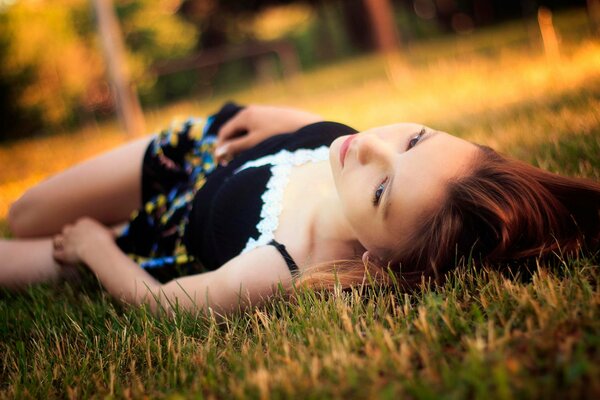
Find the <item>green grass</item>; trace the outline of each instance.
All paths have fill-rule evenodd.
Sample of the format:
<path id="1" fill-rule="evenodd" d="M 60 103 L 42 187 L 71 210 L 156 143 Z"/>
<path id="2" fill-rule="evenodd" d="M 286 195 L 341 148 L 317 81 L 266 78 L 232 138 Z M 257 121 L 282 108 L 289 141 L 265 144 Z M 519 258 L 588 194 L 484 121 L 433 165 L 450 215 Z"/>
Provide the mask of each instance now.
<path id="1" fill-rule="evenodd" d="M 469 265 L 460 267 L 442 288 L 425 288 L 409 295 L 389 289 L 356 289 L 350 292 L 323 293 L 307 291 L 298 293 L 295 302 L 276 298 L 265 307 L 228 318 L 219 324 L 211 317 L 178 314 L 174 320 L 155 319 L 142 308 L 125 307 L 111 300 L 91 276 L 78 285 L 36 286 L 23 293 L 0 292 L 0 398 L 247 398 L 478 398 L 598 398 L 600 394 L 600 273 L 597 254 L 585 254 L 569 259 L 558 257 L 554 264 L 537 266 L 531 275 L 506 276 Z M 592 40 L 563 42 L 560 63 L 549 63 L 539 49 L 498 47 L 496 52 L 439 55 L 435 49 L 448 43 L 442 40 L 411 51 L 418 60 L 398 68 L 402 76 L 390 80 L 382 58 L 365 57 L 314 71 L 291 82 L 250 89 L 235 97 L 243 100 L 301 106 L 362 128 L 398 120 L 416 120 L 490 146 L 549 170 L 600 180 L 600 42 Z M 50 173 L 123 140 L 114 125 L 108 124 L 61 136 L 24 141 L 1 149 L 0 194 L 8 203 L 28 186 Z M 157 126 L 174 114 L 206 113 L 224 99 L 216 98 L 203 103 L 191 101 L 148 113 L 149 123 Z M 486 32 L 468 39 L 475 47 L 492 40 Z M 570 21 L 582 21 L 569 12 L 556 28 Z M 5 222 L 0 219 L 0 236 L 9 234 Z"/>
<path id="2" fill-rule="evenodd" d="M 230 318 L 218 325 L 213 318 L 178 315 L 174 321 L 151 318 L 143 309 L 123 308 L 113 302 L 89 280 L 84 290 L 64 286 L 57 290 L 33 288 L 23 295 L 4 295 L 0 309 L 5 322 L 0 326 L 3 396 L 21 398 L 116 396 L 177 398 L 178 392 L 186 397 L 251 398 L 281 397 L 312 398 L 332 397 L 393 398 L 404 396 L 419 398 L 565 398 L 580 398 L 600 393 L 599 290 L 598 269 L 587 260 L 569 260 L 568 265 L 540 269 L 527 281 L 467 268 L 453 275 L 444 287 L 409 295 L 387 290 L 359 290 L 329 294 L 305 291 L 298 294 L 295 304 L 279 299 L 259 310 Z"/>

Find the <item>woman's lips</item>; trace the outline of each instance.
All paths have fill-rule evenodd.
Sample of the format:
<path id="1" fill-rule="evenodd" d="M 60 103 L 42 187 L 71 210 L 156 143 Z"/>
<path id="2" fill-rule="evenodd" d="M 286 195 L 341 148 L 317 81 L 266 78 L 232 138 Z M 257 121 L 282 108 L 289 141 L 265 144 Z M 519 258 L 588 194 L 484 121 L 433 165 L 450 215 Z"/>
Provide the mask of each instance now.
<path id="1" fill-rule="evenodd" d="M 344 161 L 349 148 L 351 142 L 356 136 L 356 134 L 352 134 L 343 142 L 340 148 L 340 161 L 342 168 L 344 165 Z"/>

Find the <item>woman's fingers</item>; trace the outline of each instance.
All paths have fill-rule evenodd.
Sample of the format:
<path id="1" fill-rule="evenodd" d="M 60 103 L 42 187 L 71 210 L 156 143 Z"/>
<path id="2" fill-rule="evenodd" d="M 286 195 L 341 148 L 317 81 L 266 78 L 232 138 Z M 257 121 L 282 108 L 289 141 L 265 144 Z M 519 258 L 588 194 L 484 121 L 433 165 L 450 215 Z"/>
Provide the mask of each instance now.
<path id="1" fill-rule="evenodd" d="M 63 264 L 67 264 L 71 262 L 67 252 L 64 248 L 64 239 L 62 235 L 58 235 L 53 238 L 53 257 L 58 263 Z"/>
<path id="2" fill-rule="evenodd" d="M 53 248 L 55 251 L 63 248 L 64 241 L 64 237 L 63 236 L 59 234 L 54 237 L 52 242 L 53 246 Z"/>
<path id="3" fill-rule="evenodd" d="M 230 140 L 227 144 L 227 152 L 230 156 L 234 156 L 239 153 L 255 145 L 255 141 L 253 136 L 244 136 Z"/>
<path id="4" fill-rule="evenodd" d="M 248 135 L 237 138 L 231 139 L 225 144 L 220 147 L 217 147 L 215 151 L 215 158 L 217 163 L 226 165 L 234 156 L 243 151 L 253 146 L 255 141 L 255 137 Z"/>
<path id="5" fill-rule="evenodd" d="M 65 259 L 65 252 L 61 249 L 54 248 L 53 252 L 53 256 L 54 260 L 61 264 L 63 264 L 66 262 Z"/>
<path id="6" fill-rule="evenodd" d="M 286 107 L 280 107 L 257 105 L 248 105 L 223 125 L 217 135 L 215 154 L 216 161 L 220 164 L 225 163 L 238 153 L 255 145 L 265 139 L 274 135 L 289 132 L 293 132 L 305 125 L 323 120 L 320 116 L 310 113 Z"/>
<path id="7" fill-rule="evenodd" d="M 221 147 L 230 139 L 241 134 L 243 132 L 248 130 L 248 114 L 247 110 L 242 110 L 224 124 L 220 129 L 217 135 L 217 143 L 216 141 L 217 148 Z"/>
<path id="8" fill-rule="evenodd" d="M 100 241 L 107 240 L 114 241 L 115 236 L 113 232 L 100 223 L 93 219 L 84 217 L 79 219 L 73 225 L 67 225 L 63 228 L 62 233 L 53 237 L 52 241 L 53 251 L 53 255 L 57 262 L 64 264 L 76 264 L 81 262 L 81 255 L 83 250 L 95 246 Z"/>
<path id="9" fill-rule="evenodd" d="M 237 138 L 241 133 L 248 131 L 248 116 L 249 114 L 246 109 L 241 111 L 223 125 L 218 133 L 215 152 L 215 159 L 218 164 L 227 164 L 240 149 L 240 145 L 239 140 L 248 137 L 248 134 Z"/>

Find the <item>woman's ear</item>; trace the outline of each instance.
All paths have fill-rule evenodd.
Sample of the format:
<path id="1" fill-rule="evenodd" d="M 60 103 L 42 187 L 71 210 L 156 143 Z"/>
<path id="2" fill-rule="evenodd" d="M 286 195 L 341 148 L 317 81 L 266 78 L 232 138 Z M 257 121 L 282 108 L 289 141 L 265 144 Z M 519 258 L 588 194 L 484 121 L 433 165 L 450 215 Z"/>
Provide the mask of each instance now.
<path id="1" fill-rule="evenodd" d="M 362 261 L 364 265 L 367 265 L 371 257 L 368 251 L 365 251 L 362 256 Z"/>
<path id="2" fill-rule="evenodd" d="M 365 251 L 362 256 L 362 261 L 364 265 L 366 265 L 370 262 L 374 264 L 374 265 L 378 265 L 380 266 L 385 264 L 385 261 L 377 256 L 373 255 L 369 251 Z"/>

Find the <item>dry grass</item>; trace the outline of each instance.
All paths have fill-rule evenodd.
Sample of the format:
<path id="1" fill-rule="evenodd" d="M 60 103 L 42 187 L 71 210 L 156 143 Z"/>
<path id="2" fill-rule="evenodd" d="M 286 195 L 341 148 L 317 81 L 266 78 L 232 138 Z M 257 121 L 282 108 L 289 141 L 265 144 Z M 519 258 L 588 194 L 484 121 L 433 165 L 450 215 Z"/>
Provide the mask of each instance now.
<path id="1" fill-rule="evenodd" d="M 515 278 L 468 265 L 458 268 L 443 288 L 424 288 L 415 294 L 403 294 L 393 290 L 362 289 L 328 294 L 308 291 L 299 293 L 294 304 L 278 298 L 262 309 L 231 317 L 219 324 L 212 318 L 181 314 L 173 321 L 151 318 L 143 308 L 123 308 L 107 297 L 91 279 L 75 290 L 68 286 L 56 288 L 35 287 L 22 294 L 0 293 L 0 398 L 84 398 L 91 397 L 146 398 L 385 398 L 597 398 L 600 393 L 600 286 L 597 255 L 583 254 L 577 258 L 558 258 L 554 265 L 537 266 L 530 278 L 521 271 Z M 549 62 L 541 52 L 528 47 L 501 49 L 487 56 L 470 53 L 436 60 L 435 53 L 418 66 L 407 61 L 390 70 L 382 58 L 366 57 L 309 73 L 290 82 L 254 88 L 235 95 L 239 101 L 285 104 L 302 107 L 361 128 L 402 120 L 420 121 L 494 147 L 548 169 L 567 174 L 600 178 L 600 42 L 563 42 L 561 59 Z M 59 136 L 24 141 L 0 148 L 3 169 L 0 173 L 0 214 L 26 187 L 63 168 L 125 140 L 113 123 Z M 148 114 L 150 127 L 160 127 L 174 115 L 205 114 L 217 108 L 223 97 L 205 101 L 189 101 Z M 411 49 L 420 57 L 428 51 Z M 437 45 L 427 44 L 430 54 Z"/>

